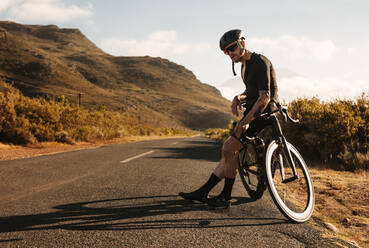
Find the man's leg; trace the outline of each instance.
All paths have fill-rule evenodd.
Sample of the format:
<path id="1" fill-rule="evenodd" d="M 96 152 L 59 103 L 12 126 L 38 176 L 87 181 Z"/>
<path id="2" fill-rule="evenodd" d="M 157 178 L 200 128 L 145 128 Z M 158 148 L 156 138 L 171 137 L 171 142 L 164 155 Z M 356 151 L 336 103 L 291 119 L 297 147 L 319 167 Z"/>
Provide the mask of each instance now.
<path id="1" fill-rule="evenodd" d="M 217 177 L 214 173 L 212 173 L 207 182 L 202 186 L 198 189 L 192 192 L 187 193 L 185 192 L 179 192 L 179 195 L 183 198 L 187 200 L 194 200 L 206 203 L 208 196 L 208 194 L 212 188 L 216 186 L 221 179 Z"/>
<path id="2" fill-rule="evenodd" d="M 230 136 L 223 145 L 222 150 L 222 157 L 221 162 L 215 170 L 214 174 L 219 176 L 224 174 L 225 180 L 223 191 L 219 195 L 215 197 L 211 198 L 207 201 L 210 206 L 226 208 L 230 205 L 231 194 L 233 186 L 237 172 L 238 162 L 238 151 L 242 148 L 242 144 L 237 139 L 232 136 Z"/>
<path id="3" fill-rule="evenodd" d="M 232 136 L 226 140 L 223 146 L 222 151 L 222 167 L 218 166 L 215 171 L 215 175 L 222 175 L 221 172 L 224 172 L 225 181 L 223 190 L 218 196 L 208 199 L 207 203 L 212 206 L 217 207 L 227 208 L 230 204 L 231 195 L 234 182 L 237 171 L 238 165 L 238 153 L 242 148 L 243 146 L 239 140 Z M 270 120 L 258 119 L 252 122 L 251 122 L 246 132 L 241 135 L 243 136 L 254 137 L 258 133 L 268 125 L 269 125 Z"/>
<path id="4" fill-rule="evenodd" d="M 222 149 L 222 154 L 221 159 L 217 167 L 216 167 L 206 183 L 198 189 L 192 192 L 187 193 L 181 192 L 178 194 L 185 199 L 190 200 L 195 200 L 203 202 L 206 202 L 208 194 L 211 190 L 214 187 L 227 175 L 234 178 L 236 173 L 237 163 L 236 159 L 236 166 L 232 169 L 227 167 L 227 163 L 225 153 L 229 153 L 229 149 L 234 149 L 231 147 L 235 146 L 234 141 L 238 142 L 240 144 L 238 140 L 233 137 L 229 137 L 224 143 Z M 230 172 L 225 172 L 228 170 Z"/>

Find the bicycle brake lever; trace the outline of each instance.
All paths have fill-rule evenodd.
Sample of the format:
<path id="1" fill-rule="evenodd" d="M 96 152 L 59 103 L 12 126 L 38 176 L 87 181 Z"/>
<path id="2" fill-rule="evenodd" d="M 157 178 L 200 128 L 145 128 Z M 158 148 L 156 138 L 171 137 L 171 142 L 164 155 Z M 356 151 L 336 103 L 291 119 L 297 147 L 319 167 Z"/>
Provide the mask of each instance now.
<path id="1" fill-rule="evenodd" d="M 280 109 L 282 110 L 281 113 L 285 121 L 286 123 L 288 119 L 288 116 L 287 109 L 285 108 Z"/>
<path id="2" fill-rule="evenodd" d="M 282 109 L 284 114 L 283 114 L 285 118 L 285 121 L 287 121 L 287 119 L 292 122 L 295 123 L 299 123 L 299 121 L 297 118 L 296 120 L 291 118 L 288 113 L 286 108 L 284 108 Z"/>

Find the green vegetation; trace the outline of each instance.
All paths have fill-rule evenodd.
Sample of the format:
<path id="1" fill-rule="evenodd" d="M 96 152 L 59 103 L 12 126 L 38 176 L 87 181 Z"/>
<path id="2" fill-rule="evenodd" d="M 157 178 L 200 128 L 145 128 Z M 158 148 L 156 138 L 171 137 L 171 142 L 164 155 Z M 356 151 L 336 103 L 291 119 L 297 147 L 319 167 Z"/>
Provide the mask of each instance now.
<path id="1" fill-rule="evenodd" d="M 21 92 L 10 85 L 0 80 L 0 141 L 2 142 L 25 145 L 32 144 L 42 141 L 56 141 L 69 143 L 73 144 L 76 141 L 91 141 L 101 139 L 109 139 L 133 135 L 164 135 L 189 134 L 190 130 L 169 128 L 157 128 L 142 124 L 137 118 L 132 117 L 128 114 L 114 111 L 100 110 L 89 110 L 71 106 L 63 95 L 57 99 L 31 98 L 24 96 Z"/>
<path id="2" fill-rule="evenodd" d="M 327 102 L 321 101 L 317 98 L 307 99 L 299 99 L 292 101 L 289 105 L 289 110 L 293 116 L 301 120 L 301 125 L 284 124 L 284 129 L 287 137 L 311 158 L 318 159 L 324 162 L 331 162 L 340 161 L 342 165 L 341 169 L 350 170 L 355 170 L 362 169 L 369 170 L 369 106 L 369 98 L 364 94 L 355 101 L 351 100 L 338 100 Z"/>
<path id="3" fill-rule="evenodd" d="M 335 166 L 339 165 L 339 169 L 351 171 L 358 170 L 369 170 L 369 97 L 364 94 L 356 100 L 337 100 L 329 102 L 322 101 L 317 98 L 307 99 L 298 99 L 291 102 L 288 107 L 291 116 L 300 120 L 299 124 L 288 123 L 281 121 L 283 131 L 289 141 L 299 148 L 305 158 L 321 162 Z M 224 140 L 229 134 L 231 128 L 231 124 L 228 129 L 209 129 L 204 132 L 209 137 L 220 140 Z"/>
<path id="4" fill-rule="evenodd" d="M 221 142 L 224 142 L 229 135 L 230 135 L 232 126 L 231 123 L 234 121 L 232 120 L 228 126 L 228 128 L 227 129 L 215 128 L 206 129 L 204 132 L 206 137 L 217 140 Z"/>

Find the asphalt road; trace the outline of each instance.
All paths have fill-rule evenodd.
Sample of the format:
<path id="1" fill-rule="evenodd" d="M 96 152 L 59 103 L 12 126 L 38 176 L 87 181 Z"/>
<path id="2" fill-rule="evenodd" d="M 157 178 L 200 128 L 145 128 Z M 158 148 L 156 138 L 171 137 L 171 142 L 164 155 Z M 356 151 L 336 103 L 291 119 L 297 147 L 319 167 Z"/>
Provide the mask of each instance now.
<path id="1" fill-rule="evenodd" d="M 177 195 L 179 191 L 191 191 L 206 181 L 220 157 L 220 144 L 202 137 L 166 139 L 108 146 L 97 148 L 17 160 L 0 162 L 0 247 L 338 247 L 336 241 L 323 238 L 319 232 L 312 227 L 311 222 L 300 224 L 289 223 L 278 211 L 267 192 L 259 201 L 250 202 L 239 178 L 237 178 L 233 192 L 233 203 L 229 210 L 211 210 L 204 204 L 193 204 L 182 199 Z M 210 193 L 214 195 L 222 190 L 222 182 Z"/>

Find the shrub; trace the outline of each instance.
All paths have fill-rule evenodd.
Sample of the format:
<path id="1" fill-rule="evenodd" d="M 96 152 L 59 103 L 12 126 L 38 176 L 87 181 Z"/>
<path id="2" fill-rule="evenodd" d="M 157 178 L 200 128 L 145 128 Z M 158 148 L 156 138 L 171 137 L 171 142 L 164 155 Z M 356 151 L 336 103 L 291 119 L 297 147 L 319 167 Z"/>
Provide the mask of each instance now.
<path id="1" fill-rule="evenodd" d="M 369 124 L 369 97 L 363 93 L 361 97 L 355 100 L 337 100 L 329 102 L 322 101 L 317 98 L 307 99 L 297 99 L 291 102 L 288 106 L 288 110 L 292 117 L 300 120 L 299 124 L 292 123 L 281 121 L 282 129 L 288 141 L 298 148 L 306 159 L 319 161 L 324 163 L 331 162 L 340 163 L 342 169 L 351 171 L 364 169 L 369 171 Z M 204 132 L 206 136 L 222 141 L 230 134 L 231 123 L 227 129 L 209 129 Z M 271 129 L 266 128 L 260 135 L 267 143 L 271 135 Z"/>
<path id="2" fill-rule="evenodd" d="M 55 141 L 73 144 L 77 141 L 88 141 L 98 139 L 110 139 L 130 135 L 144 135 L 159 134 L 172 135 L 182 133 L 188 133 L 188 131 L 171 128 L 156 128 L 143 125 L 138 119 L 131 116 L 127 113 L 109 111 L 104 108 L 95 111 L 71 106 L 65 97 L 61 96 L 56 99 L 31 98 L 23 96 L 20 91 L 8 84 L 0 80 L 0 141 L 10 143 L 23 145 L 36 143 L 39 141 Z"/>
<path id="3" fill-rule="evenodd" d="M 360 151 L 360 144 L 355 142 L 351 142 L 348 144 L 344 144 L 344 151 L 338 154 L 338 158 L 342 161 L 343 165 L 342 169 L 351 170 L 349 171 L 360 170 L 369 170 L 369 151 L 365 152 L 358 152 L 359 149 Z"/>
<path id="4" fill-rule="evenodd" d="M 304 154 L 312 159 L 320 160 L 324 162 L 333 161 L 338 161 L 344 164 L 346 170 L 363 169 L 364 163 L 358 161 L 364 159 L 348 159 L 348 152 L 352 158 L 358 157 L 367 156 L 369 144 L 369 128 L 367 123 L 369 122 L 369 98 L 364 94 L 355 101 L 351 100 L 337 100 L 330 102 L 323 102 L 316 98 L 308 99 L 299 99 L 292 101 L 289 105 L 289 111 L 293 117 L 300 119 L 300 125 L 288 123 L 283 123 L 283 130 L 289 140 L 296 144 Z"/>

